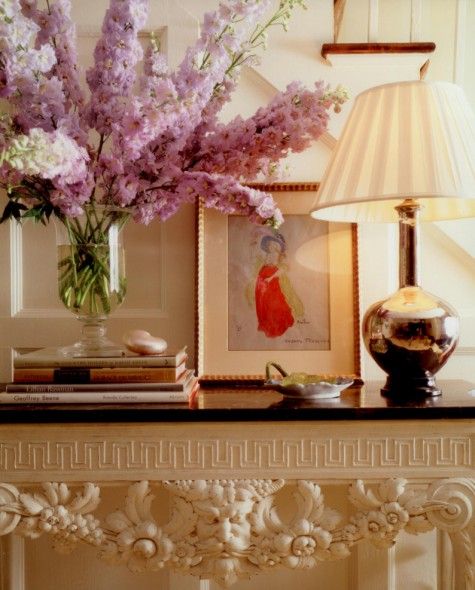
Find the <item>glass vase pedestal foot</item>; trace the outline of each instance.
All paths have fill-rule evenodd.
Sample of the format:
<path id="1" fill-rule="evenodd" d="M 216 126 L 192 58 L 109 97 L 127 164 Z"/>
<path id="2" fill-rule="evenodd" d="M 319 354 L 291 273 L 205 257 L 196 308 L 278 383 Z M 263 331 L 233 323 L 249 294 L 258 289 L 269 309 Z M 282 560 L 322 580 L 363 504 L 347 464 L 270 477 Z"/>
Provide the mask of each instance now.
<path id="1" fill-rule="evenodd" d="M 125 355 L 125 349 L 119 345 L 109 340 L 106 336 L 106 328 L 104 324 L 106 317 L 100 317 L 96 318 L 79 318 L 83 323 L 81 340 L 71 345 L 65 346 L 58 349 L 59 354 L 70 357 L 116 357 Z"/>

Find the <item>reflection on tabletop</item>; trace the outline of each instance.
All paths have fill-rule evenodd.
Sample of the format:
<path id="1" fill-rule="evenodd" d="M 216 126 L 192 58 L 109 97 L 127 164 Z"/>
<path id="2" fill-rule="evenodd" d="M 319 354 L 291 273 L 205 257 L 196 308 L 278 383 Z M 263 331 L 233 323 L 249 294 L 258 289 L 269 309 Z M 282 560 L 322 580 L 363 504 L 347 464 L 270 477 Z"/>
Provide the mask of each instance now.
<path id="1" fill-rule="evenodd" d="M 349 409 L 410 408 L 426 408 L 471 407 L 475 406 L 475 385 L 466 381 L 447 381 L 441 383 L 443 395 L 435 398 L 426 398 L 415 400 L 393 400 L 383 397 L 380 392 L 383 382 L 374 382 L 352 386 L 341 392 L 340 396 L 335 398 L 315 400 L 287 398 L 280 393 L 270 388 L 262 387 L 201 387 L 194 403 L 194 408 L 201 409 L 274 409 L 285 408 L 295 410 L 313 409 L 330 410 Z"/>

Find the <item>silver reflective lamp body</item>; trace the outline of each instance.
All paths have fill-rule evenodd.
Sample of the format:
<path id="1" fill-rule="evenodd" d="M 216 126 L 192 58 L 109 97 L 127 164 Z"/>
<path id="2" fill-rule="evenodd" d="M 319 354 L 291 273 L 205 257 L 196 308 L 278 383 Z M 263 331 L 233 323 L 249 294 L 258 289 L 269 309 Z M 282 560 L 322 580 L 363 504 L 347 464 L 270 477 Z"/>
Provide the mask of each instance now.
<path id="1" fill-rule="evenodd" d="M 441 395 L 434 376 L 446 362 L 457 345 L 459 330 L 459 317 L 450 305 L 420 287 L 418 259 L 420 220 L 432 221 L 475 216 L 475 118 L 462 89 L 452 83 L 442 82 L 408 81 L 374 87 L 358 95 L 320 186 L 312 214 L 316 218 L 332 221 L 355 222 L 399 222 L 399 290 L 387 299 L 371 306 L 364 316 L 362 329 L 365 346 L 374 360 L 387 374 L 387 380 L 382 390 L 383 395 L 406 400 Z"/>

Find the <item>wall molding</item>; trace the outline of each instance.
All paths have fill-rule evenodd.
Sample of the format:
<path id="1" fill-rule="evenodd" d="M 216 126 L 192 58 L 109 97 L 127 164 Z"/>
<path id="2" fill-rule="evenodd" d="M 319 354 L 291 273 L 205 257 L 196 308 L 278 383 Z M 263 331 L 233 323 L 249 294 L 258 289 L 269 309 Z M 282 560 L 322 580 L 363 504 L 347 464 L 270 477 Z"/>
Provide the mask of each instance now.
<path id="1" fill-rule="evenodd" d="M 453 71 L 453 82 L 459 85 L 463 86 L 465 79 L 465 64 L 467 21 L 467 0 L 456 0 L 456 15 L 454 52 Z"/>
<path id="2" fill-rule="evenodd" d="M 20 312 L 23 306 L 23 273 L 22 275 L 23 259 L 22 226 L 15 220 L 9 222 L 10 238 L 10 313 L 13 318 Z"/>
<path id="3" fill-rule="evenodd" d="M 14 314 L 15 319 L 33 319 L 37 320 L 48 319 L 61 319 L 70 320 L 74 318 L 72 312 L 65 309 L 43 308 L 26 308 Z M 128 318 L 138 318 L 157 319 L 169 317 L 169 312 L 162 308 L 158 307 L 156 308 L 144 308 L 118 309 L 113 312 L 113 319 Z"/>
<path id="4" fill-rule="evenodd" d="M 475 346 L 458 346 L 454 352 L 454 355 L 459 356 L 474 356 L 475 354 Z"/>

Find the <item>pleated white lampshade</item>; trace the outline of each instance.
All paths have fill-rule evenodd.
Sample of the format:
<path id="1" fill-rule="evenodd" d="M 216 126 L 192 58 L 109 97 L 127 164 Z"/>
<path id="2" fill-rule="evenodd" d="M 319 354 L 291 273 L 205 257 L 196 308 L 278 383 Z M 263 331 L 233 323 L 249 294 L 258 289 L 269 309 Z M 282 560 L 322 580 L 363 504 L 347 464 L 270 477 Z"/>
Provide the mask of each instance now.
<path id="1" fill-rule="evenodd" d="M 475 117 L 461 88 L 448 82 L 409 81 L 382 85 L 363 92 L 357 98 L 321 183 L 312 212 L 314 217 L 331 221 L 366 222 L 396 222 L 398 217 L 394 207 L 409 198 L 420 200 L 422 207 L 420 218 L 425 221 L 475 216 Z"/>

